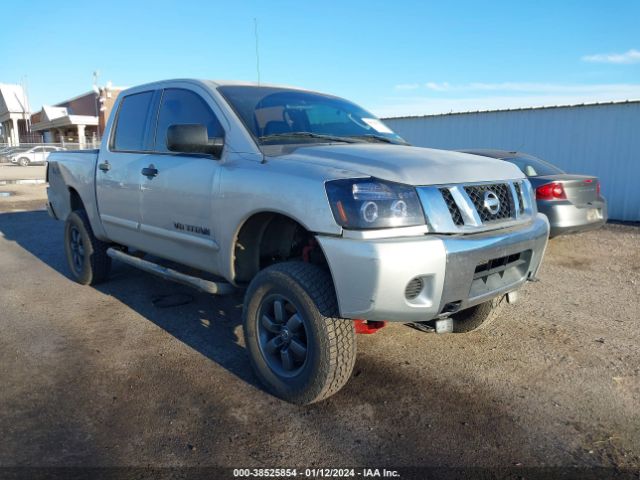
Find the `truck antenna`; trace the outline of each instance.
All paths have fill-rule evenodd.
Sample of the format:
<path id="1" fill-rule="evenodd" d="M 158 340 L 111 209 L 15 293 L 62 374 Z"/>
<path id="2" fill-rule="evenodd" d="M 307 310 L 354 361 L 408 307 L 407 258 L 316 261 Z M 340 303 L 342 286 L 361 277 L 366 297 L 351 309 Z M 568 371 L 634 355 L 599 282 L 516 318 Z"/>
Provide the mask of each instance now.
<path id="1" fill-rule="evenodd" d="M 258 87 L 260 84 L 260 65 L 259 48 L 258 25 L 257 17 L 256 19 L 254 16 L 254 29 L 255 43 L 256 61 L 257 79 Z"/>
<path id="2" fill-rule="evenodd" d="M 256 60 L 257 82 L 259 87 L 261 80 L 260 75 L 260 66 L 259 47 L 258 26 L 258 22 L 256 17 L 254 17 L 254 28 L 255 46 Z M 262 164 L 266 163 L 266 156 L 262 152 Z"/>

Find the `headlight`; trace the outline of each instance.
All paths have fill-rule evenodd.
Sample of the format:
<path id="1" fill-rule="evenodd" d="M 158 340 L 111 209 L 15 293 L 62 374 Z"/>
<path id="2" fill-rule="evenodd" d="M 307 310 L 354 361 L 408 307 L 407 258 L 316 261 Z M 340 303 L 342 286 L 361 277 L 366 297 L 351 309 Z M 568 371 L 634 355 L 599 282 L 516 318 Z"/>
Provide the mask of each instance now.
<path id="1" fill-rule="evenodd" d="M 529 180 L 525 178 L 522 181 L 522 185 L 523 191 L 522 193 L 523 197 L 526 197 L 526 203 L 530 208 L 533 215 L 537 214 L 536 191 Z"/>
<path id="2" fill-rule="evenodd" d="M 408 186 L 370 178 L 368 179 L 351 179 L 330 181 L 326 183 L 327 194 L 336 222 L 343 227 L 353 229 L 371 229 L 425 225 L 425 218 L 415 188 Z"/>

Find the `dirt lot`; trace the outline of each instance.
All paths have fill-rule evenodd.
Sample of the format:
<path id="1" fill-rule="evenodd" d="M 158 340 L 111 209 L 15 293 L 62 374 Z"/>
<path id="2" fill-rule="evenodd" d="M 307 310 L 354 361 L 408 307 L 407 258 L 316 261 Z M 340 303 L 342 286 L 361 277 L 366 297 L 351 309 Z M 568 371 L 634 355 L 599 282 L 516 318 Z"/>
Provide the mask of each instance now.
<path id="1" fill-rule="evenodd" d="M 38 208 L 42 208 L 46 197 L 45 186 L 34 182 L 43 182 L 45 175 L 45 166 L 33 166 L 23 167 L 7 163 L 0 163 L 0 209 L 4 211 L 9 210 L 20 210 Z"/>
<path id="2" fill-rule="evenodd" d="M 333 466 L 595 466 L 640 467 L 640 227 L 610 225 L 600 231 L 552 240 L 538 283 L 526 286 L 516 306 L 510 306 L 488 330 L 464 335 L 425 335 L 398 323 L 358 340 L 359 355 L 353 377 L 339 394 L 310 408 L 288 405 L 262 391 L 247 363 L 239 319 L 241 298 L 215 298 L 163 281 L 120 264 L 115 266 L 111 280 L 98 288 L 84 287 L 71 282 L 63 255 L 62 224 L 49 219 L 42 206 L 44 186 L 29 186 L 22 201 L 16 196 L 0 199 L 0 432 L 0 465 L 183 466 L 219 465 L 232 467 Z M 175 292 L 191 295 L 191 303 L 169 308 L 154 306 L 154 300 Z"/>

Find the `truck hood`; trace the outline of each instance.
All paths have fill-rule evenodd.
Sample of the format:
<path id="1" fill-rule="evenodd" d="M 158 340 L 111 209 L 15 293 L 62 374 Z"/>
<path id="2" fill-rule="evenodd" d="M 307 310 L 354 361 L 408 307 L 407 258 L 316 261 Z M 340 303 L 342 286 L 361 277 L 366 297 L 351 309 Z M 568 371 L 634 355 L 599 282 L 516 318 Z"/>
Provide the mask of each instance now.
<path id="1" fill-rule="evenodd" d="M 505 180 L 523 178 L 522 172 L 514 164 L 486 157 L 450 151 L 400 145 L 380 144 L 359 144 L 307 146 L 298 147 L 288 151 L 283 151 L 276 157 L 298 162 L 324 166 L 332 169 L 347 170 L 358 176 L 370 176 L 390 181 L 416 186 Z"/>

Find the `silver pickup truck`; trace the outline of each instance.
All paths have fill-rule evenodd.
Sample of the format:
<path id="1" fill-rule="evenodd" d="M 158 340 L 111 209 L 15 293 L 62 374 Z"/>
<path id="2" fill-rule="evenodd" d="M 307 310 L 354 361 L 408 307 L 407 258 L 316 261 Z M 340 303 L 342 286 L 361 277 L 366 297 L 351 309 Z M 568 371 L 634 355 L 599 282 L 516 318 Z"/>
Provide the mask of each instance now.
<path id="1" fill-rule="evenodd" d="M 505 297 L 515 299 L 515 291 L 537 275 L 550 231 L 546 218 L 537 213 L 530 183 L 516 166 L 499 160 L 410 146 L 371 113 L 341 98 L 294 88 L 231 82 L 172 80 L 135 87 L 121 93 L 108 123 L 100 150 L 51 153 L 47 170 L 49 214 L 66 223 L 64 244 L 72 277 L 82 284 L 96 284 L 107 279 L 112 258 L 217 295 L 244 290 L 243 324 L 246 349 L 256 374 L 271 393 L 301 405 L 324 399 L 338 391 L 351 376 L 356 354 L 355 332 L 370 333 L 391 321 L 415 324 L 427 330 L 467 332 L 487 323 Z"/>

